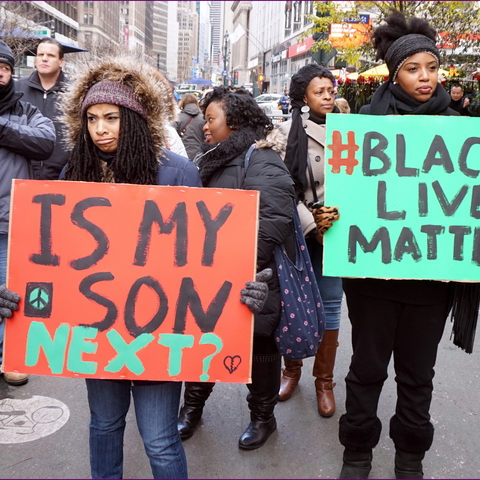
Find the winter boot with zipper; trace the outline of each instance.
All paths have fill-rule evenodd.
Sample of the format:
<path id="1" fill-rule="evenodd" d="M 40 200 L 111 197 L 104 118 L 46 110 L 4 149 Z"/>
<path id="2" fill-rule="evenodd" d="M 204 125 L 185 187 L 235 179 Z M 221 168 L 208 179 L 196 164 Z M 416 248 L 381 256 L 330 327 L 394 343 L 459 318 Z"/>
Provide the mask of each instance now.
<path id="1" fill-rule="evenodd" d="M 303 364 L 303 360 L 291 360 L 287 358 L 284 358 L 284 362 L 285 368 L 282 370 L 282 374 L 279 395 L 279 401 L 284 401 L 289 399 L 292 395 L 295 389 L 299 382 L 301 375 L 301 371 Z"/>
<path id="2" fill-rule="evenodd" d="M 313 376 L 316 377 L 315 383 L 318 413 L 323 417 L 331 417 L 335 412 L 336 405 L 333 390 L 336 384 L 333 381 L 333 373 L 338 343 L 339 329 L 335 330 L 325 330 L 322 342 L 316 353 L 313 369 Z"/>
<path id="3" fill-rule="evenodd" d="M 204 406 L 214 387 L 214 383 L 185 382 L 184 401 L 179 413 L 177 424 L 178 431 L 182 440 L 190 438 L 193 434 L 202 416 Z"/>
<path id="4" fill-rule="evenodd" d="M 247 385 L 249 392 L 247 396 L 248 405 L 251 412 L 251 421 L 248 427 L 239 440 L 239 448 L 249 450 L 257 449 L 264 445 L 270 436 L 276 429 L 276 420 L 274 414 L 274 409 L 278 399 L 278 394 L 280 383 L 281 357 L 279 353 L 265 354 L 253 355 L 252 374 L 252 383 Z"/>

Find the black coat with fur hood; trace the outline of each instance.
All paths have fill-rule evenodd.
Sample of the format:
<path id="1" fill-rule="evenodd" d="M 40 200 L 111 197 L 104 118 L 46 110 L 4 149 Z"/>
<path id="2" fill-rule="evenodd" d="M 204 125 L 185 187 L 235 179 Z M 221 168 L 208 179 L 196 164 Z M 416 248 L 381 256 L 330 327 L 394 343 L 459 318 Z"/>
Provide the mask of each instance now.
<path id="1" fill-rule="evenodd" d="M 284 243 L 290 256 L 294 259 L 295 244 L 293 234 L 292 219 L 294 192 L 294 183 L 279 154 L 285 149 L 286 137 L 277 129 L 269 133 L 266 139 L 256 141 L 256 148 L 251 155 L 249 165 L 246 172 L 244 166 L 245 156 L 248 148 L 243 151 L 226 164 L 215 171 L 204 187 L 256 190 L 260 191 L 259 225 L 257 257 L 257 272 L 267 268 L 272 268 L 273 272 L 272 278 L 269 282 L 269 294 L 265 305 L 261 313 L 255 315 L 254 335 L 267 336 L 272 334 L 280 319 L 280 290 L 273 252 L 276 244 Z"/>

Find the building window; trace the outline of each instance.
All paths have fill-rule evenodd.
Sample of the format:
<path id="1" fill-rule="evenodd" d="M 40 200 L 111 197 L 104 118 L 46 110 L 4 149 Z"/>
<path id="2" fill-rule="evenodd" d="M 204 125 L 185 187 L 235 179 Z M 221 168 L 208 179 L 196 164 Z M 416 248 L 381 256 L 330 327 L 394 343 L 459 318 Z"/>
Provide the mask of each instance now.
<path id="1" fill-rule="evenodd" d="M 307 15 L 313 15 L 313 2 L 311 1 L 307 1 L 305 4 L 304 25 L 308 25 L 311 21 L 312 20 L 309 20 Z"/>
<path id="2" fill-rule="evenodd" d="M 291 34 L 292 16 L 292 2 L 290 1 L 286 1 L 285 4 L 285 36 L 289 36 Z"/>
<path id="3" fill-rule="evenodd" d="M 93 23 L 93 16 L 91 13 L 89 16 L 89 24 L 93 25 L 94 21 Z"/>
<path id="4" fill-rule="evenodd" d="M 84 24 L 88 24 L 88 14 L 85 13 L 83 16 L 83 22 Z"/>
<path id="5" fill-rule="evenodd" d="M 293 30 L 296 31 L 301 28 L 301 18 L 302 2 L 298 1 L 294 1 L 296 2 L 293 2 L 294 12 L 294 19 Z"/>

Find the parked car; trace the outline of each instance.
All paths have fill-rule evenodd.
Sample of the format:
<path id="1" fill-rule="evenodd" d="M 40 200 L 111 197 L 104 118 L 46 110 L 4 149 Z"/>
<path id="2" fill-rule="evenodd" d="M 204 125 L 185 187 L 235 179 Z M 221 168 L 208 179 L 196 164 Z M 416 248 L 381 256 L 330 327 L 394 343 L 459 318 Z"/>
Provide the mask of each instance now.
<path id="1" fill-rule="evenodd" d="M 266 114 L 272 114 L 277 113 L 278 107 L 278 101 L 282 95 L 274 93 L 269 93 L 265 94 L 262 94 L 254 98 L 262 110 L 263 109 Z"/>

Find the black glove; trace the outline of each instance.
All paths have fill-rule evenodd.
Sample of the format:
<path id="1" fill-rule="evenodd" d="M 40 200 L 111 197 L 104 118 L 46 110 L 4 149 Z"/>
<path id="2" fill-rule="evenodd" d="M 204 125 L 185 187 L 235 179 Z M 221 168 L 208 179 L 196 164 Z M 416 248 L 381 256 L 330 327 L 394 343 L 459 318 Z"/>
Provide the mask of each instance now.
<path id="1" fill-rule="evenodd" d="M 20 301 L 20 297 L 17 293 L 10 291 L 4 284 L 0 286 L 0 323 L 2 323 L 4 318 L 11 318 L 13 313 L 12 311 L 18 311 L 18 302 Z"/>
<path id="2" fill-rule="evenodd" d="M 241 295 L 240 302 L 246 305 L 254 313 L 261 313 L 268 295 L 268 285 L 266 282 L 271 278 L 273 273 L 271 269 L 267 268 L 256 274 L 256 281 L 248 281 L 246 284 L 246 288 L 241 290 Z"/>

